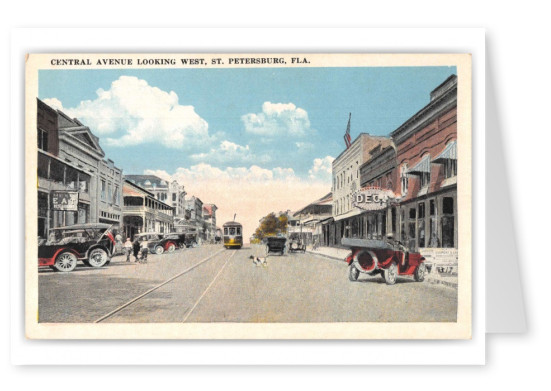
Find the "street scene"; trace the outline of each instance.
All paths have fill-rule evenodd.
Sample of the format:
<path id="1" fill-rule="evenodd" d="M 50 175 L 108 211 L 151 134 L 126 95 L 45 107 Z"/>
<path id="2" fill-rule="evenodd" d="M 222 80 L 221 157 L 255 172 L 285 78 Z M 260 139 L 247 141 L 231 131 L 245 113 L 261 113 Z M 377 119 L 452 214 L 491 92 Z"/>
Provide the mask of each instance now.
<path id="1" fill-rule="evenodd" d="M 40 70 L 36 109 L 37 202 L 36 231 L 38 255 L 30 261 L 38 264 L 38 323 L 181 323 L 458 322 L 460 214 L 457 109 L 458 73 L 455 66 L 300 68 L 309 58 L 243 58 L 233 64 L 262 64 L 260 68 L 221 68 L 222 57 L 213 62 L 199 57 L 188 63 L 203 68 Z M 56 58 L 51 65 L 76 64 L 70 59 Z M 179 61 L 166 59 L 159 65 L 174 65 Z M 288 63 L 296 66 L 269 67 Z"/>
<path id="2" fill-rule="evenodd" d="M 228 250 L 220 245 L 209 245 L 148 257 L 147 264 L 127 262 L 123 256 L 114 257 L 108 266 L 100 268 L 78 267 L 71 273 L 60 274 L 48 269 L 39 274 L 39 316 L 41 321 L 68 323 L 78 322 L 103 323 L 111 322 L 130 323 L 155 322 L 163 323 L 178 322 L 404 322 L 448 322 L 456 320 L 457 294 L 454 289 L 427 281 L 420 283 L 409 277 L 400 278 L 396 285 L 388 287 L 380 276 L 366 276 L 353 283 L 347 279 L 347 266 L 345 262 L 308 252 L 292 254 L 269 256 L 266 265 L 255 265 L 249 256 L 263 252 L 259 245 L 248 246 L 239 250 Z"/>

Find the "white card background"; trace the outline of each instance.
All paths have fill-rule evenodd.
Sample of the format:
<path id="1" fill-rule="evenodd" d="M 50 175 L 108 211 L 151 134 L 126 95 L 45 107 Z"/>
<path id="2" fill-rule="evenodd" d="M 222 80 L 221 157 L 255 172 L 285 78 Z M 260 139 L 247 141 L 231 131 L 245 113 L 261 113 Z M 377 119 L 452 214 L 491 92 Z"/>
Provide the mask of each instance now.
<path id="1" fill-rule="evenodd" d="M 324 364 L 343 365 L 366 364 L 483 364 L 485 359 L 484 245 L 484 31 L 480 29 L 451 29 L 445 30 L 417 29 L 384 29 L 368 30 L 354 29 L 332 30 L 249 30 L 243 29 L 221 30 L 91 30 L 18 30 L 13 32 L 12 63 L 12 102 L 22 102 L 23 56 L 25 52 L 84 52 L 92 50 L 107 52 L 212 52 L 221 51 L 266 52 L 274 51 L 319 52 L 345 51 L 350 52 L 460 52 L 473 53 L 473 163 L 473 204 L 474 208 L 473 231 L 477 234 L 473 244 L 473 338 L 469 341 L 253 341 L 242 342 L 222 341 L 86 341 L 27 341 L 23 335 L 23 308 L 20 294 L 23 290 L 22 268 L 12 268 L 12 296 L 16 301 L 13 307 L 12 326 L 12 361 L 19 364 L 40 364 L 53 360 L 58 364 L 122 364 L 286 364 Z M 14 185 L 12 220 L 22 232 L 21 219 L 23 196 Z M 12 129 L 23 129 L 22 114 L 12 116 Z M 22 138 L 13 137 L 12 151 L 22 151 Z M 23 259 L 22 249 L 13 247 L 11 259 Z M 21 161 L 15 158 L 14 167 Z M 22 174 L 18 173 L 12 177 L 16 179 Z"/>

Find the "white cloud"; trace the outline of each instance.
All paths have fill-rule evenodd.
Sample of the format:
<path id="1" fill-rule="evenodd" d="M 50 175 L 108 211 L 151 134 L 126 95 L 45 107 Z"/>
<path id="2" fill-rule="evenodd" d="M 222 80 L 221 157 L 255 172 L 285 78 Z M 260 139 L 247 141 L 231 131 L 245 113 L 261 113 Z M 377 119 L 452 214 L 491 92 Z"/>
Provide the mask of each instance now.
<path id="1" fill-rule="evenodd" d="M 220 163 L 224 164 L 231 163 L 251 163 L 256 162 L 261 163 L 265 163 L 271 160 L 270 156 L 267 155 L 257 156 L 251 152 L 249 145 L 243 146 L 224 139 L 217 148 L 212 148 L 209 152 L 205 153 L 194 154 L 190 156 L 191 160 L 212 163 Z"/>
<path id="2" fill-rule="evenodd" d="M 312 167 L 309 171 L 309 178 L 312 179 L 324 180 L 331 181 L 332 171 L 332 162 L 336 159 L 330 156 L 327 156 L 323 158 L 318 158 L 314 159 Z"/>
<path id="3" fill-rule="evenodd" d="M 217 212 L 217 222 L 219 226 L 233 218 L 233 213 L 237 214 L 236 220 L 244 225 L 245 238 L 249 238 L 257 227 L 259 219 L 271 212 L 276 212 L 290 210 L 297 210 L 328 193 L 331 186 L 330 181 L 315 179 L 302 179 L 297 176 L 292 168 L 277 167 L 272 169 L 267 169 L 254 165 L 247 167 L 229 167 L 222 169 L 203 163 L 186 168 L 178 168 L 172 175 L 163 170 L 146 170 L 144 174 L 156 175 L 166 180 L 176 179 L 179 183 L 184 185 L 189 198 L 193 195 L 198 197 L 205 203 L 214 203 L 219 208 Z"/>
<path id="4" fill-rule="evenodd" d="M 97 89 L 97 99 L 82 101 L 76 108 L 63 108 L 61 102 L 55 98 L 45 99 L 46 103 L 60 109 L 70 116 L 77 118 L 91 129 L 97 135 L 102 136 L 102 141 L 109 145 L 118 146 L 126 146 L 151 143 L 160 144 L 170 148 L 177 148 L 196 147 L 213 141 L 208 131 L 208 123 L 196 113 L 193 106 L 186 106 L 178 104 L 178 96 L 174 91 L 167 92 L 155 87 L 151 86 L 144 80 L 129 76 L 123 76 L 112 82 L 109 90 Z"/>
<path id="5" fill-rule="evenodd" d="M 243 115 L 241 119 L 244 124 L 246 132 L 257 135 L 269 137 L 289 136 L 296 137 L 302 137 L 312 133 L 307 112 L 304 109 L 296 107 L 293 103 L 277 103 L 265 102 L 262 106 L 262 113 L 251 113 Z"/>

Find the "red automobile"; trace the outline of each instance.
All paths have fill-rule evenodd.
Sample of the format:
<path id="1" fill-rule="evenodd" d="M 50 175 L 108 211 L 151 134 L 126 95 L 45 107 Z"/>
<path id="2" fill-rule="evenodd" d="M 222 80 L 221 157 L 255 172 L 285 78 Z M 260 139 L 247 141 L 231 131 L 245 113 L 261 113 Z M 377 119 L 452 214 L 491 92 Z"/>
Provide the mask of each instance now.
<path id="1" fill-rule="evenodd" d="M 349 267 L 349 280 L 356 281 L 361 273 L 371 275 L 380 274 L 388 285 L 392 285 L 396 283 L 398 276 L 413 276 L 416 282 L 423 282 L 426 272 L 425 258 L 420 253 L 410 252 L 398 242 L 394 243 L 389 241 L 366 239 L 343 238 L 341 244 L 350 248 L 351 252 L 345 259 Z"/>
<path id="2" fill-rule="evenodd" d="M 48 266 L 57 271 L 68 272 L 74 270 L 78 260 L 82 260 L 85 265 L 93 267 L 101 267 L 109 263 L 114 249 L 115 241 L 113 233 L 111 231 L 112 225 L 108 224 L 95 223 L 81 224 L 51 229 L 48 240 L 38 244 L 38 266 Z"/>

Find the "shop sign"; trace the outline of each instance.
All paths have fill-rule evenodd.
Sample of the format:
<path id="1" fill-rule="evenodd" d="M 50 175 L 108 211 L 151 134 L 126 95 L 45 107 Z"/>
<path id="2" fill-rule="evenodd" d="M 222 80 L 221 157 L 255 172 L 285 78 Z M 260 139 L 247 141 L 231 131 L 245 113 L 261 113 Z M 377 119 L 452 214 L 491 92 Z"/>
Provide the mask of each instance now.
<path id="1" fill-rule="evenodd" d="M 52 198 L 53 210 L 68 211 L 78 211 L 78 192 L 64 191 L 53 191 L 52 194 Z"/>
<path id="2" fill-rule="evenodd" d="M 385 209 L 387 206 L 389 201 L 393 200 L 395 197 L 394 193 L 390 190 L 385 190 L 378 188 L 365 188 L 353 194 L 353 206 L 363 210 L 378 210 Z"/>

